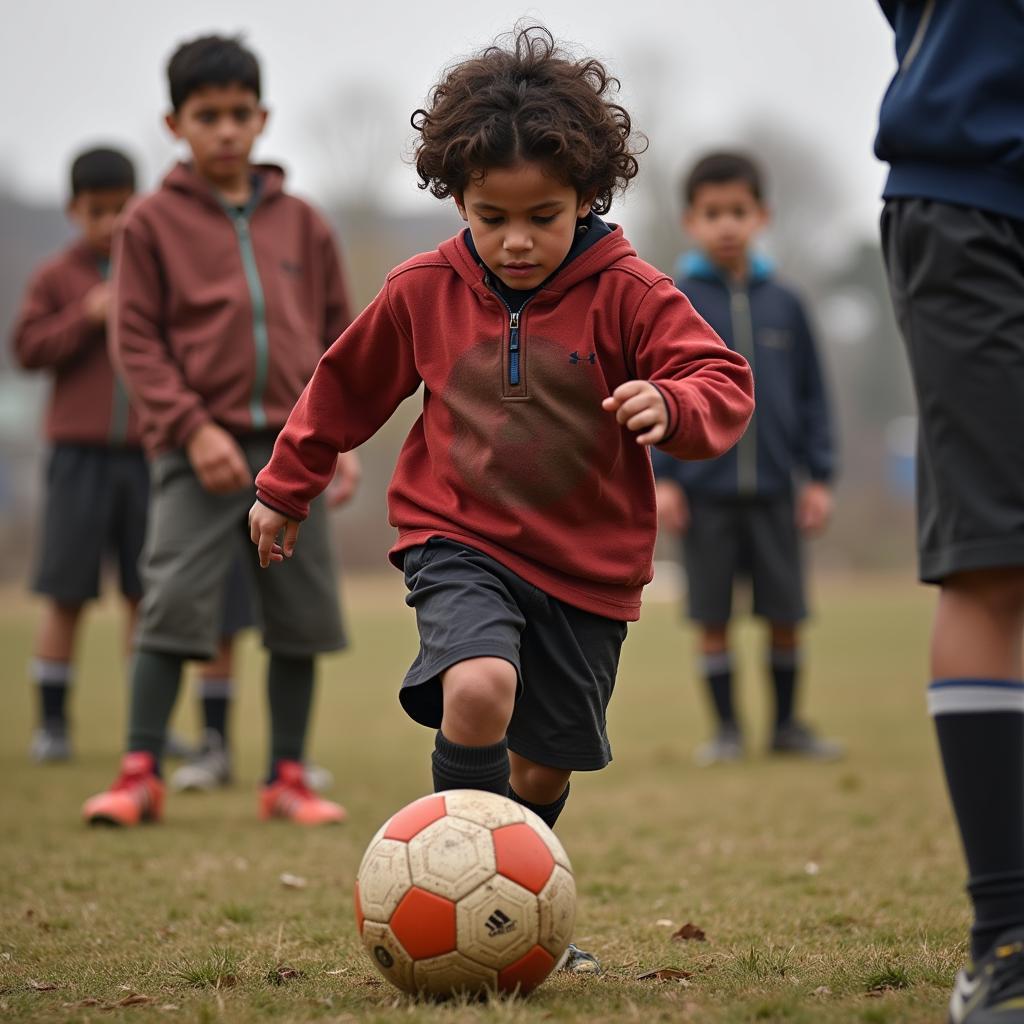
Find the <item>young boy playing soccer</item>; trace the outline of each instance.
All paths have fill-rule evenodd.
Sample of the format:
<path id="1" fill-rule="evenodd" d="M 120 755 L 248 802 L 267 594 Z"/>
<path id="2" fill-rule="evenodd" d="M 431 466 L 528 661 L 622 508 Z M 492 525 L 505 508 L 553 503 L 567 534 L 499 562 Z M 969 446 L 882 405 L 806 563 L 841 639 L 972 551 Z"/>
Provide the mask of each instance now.
<path id="1" fill-rule="evenodd" d="M 768 221 L 760 170 L 746 155 L 716 151 L 698 161 L 683 182 L 684 226 L 699 248 L 681 258 L 676 284 L 727 344 L 748 359 L 756 379 L 756 411 L 747 432 L 734 449 L 717 459 L 692 464 L 657 451 L 654 460 L 660 517 L 666 527 L 683 535 L 690 616 L 700 625 L 702 665 L 717 722 L 716 735 L 695 754 L 701 766 L 743 757 L 743 739 L 733 702 L 733 667 L 728 638 L 734 580 L 739 575 L 751 577 L 754 614 L 768 620 L 770 637 L 769 668 L 776 702 L 771 751 L 827 760 L 841 755 L 841 747 L 819 737 L 794 715 L 800 662 L 798 624 L 806 615 L 800 533 L 816 533 L 826 526 L 832 507 L 831 485 L 835 463 L 829 407 L 814 339 L 798 296 L 774 279 L 767 261 L 751 252 L 753 243 Z M 796 477 L 802 478 L 795 498 Z"/>
<path id="2" fill-rule="evenodd" d="M 326 486 L 337 454 L 357 447 L 384 424 L 401 401 L 425 384 L 423 412 L 406 439 L 389 488 L 389 517 L 400 533 L 390 559 L 404 570 L 421 649 L 401 688 L 401 702 L 411 718 L 437 731 L 432 761 L 434 789 L 477 788 L 513 797 L 554 825 L 566 801 L 572 771 L 602 769 L 611 756 L 604 722 L 627 622 L 638 618 L 641 588 L 650 578 L 656 514 L 648 445 L 660 444 L 681 457 L 704 458 L 719 454 L 739 438 L 753 408 L 751 375 L 743 358 L 727 349 L 668 278 L 639 259 L 621 231 L 600 218 L 637 172 L 629 115 L 608 96 L 617 84 L 600 62 L 564 53 L 544 29 L 523 28 L 508 47 L 496 45 L 450 68 L 412 120 L 419 134 L 415 163 L 422 185 L 439 198 L 452 197 L 468 228 L 432 252 L 415 257 L 390 273 L 380 294 L 326 353 L 259 475 L 249 525 L 263 565 L 301 555 L 310 501 Z"/>
<path id="3" fill-rule="evenodd" d="M 951 1024 L 1024 1024 L 1024 584 L 1024 226 L 1024 8 L 1019 4 L 990 4 L 979 19 L 977 6 L 961 0 L 914 2 L 883 0 L 881 6 L 893 29 L 899 67 L 883 100 L 874 152 L 891 165 L 880 229 L 894 307 L 906 344 L 919 405 L 918 486 L 919 578 L 940 588 L 933 632 L 928 707 L 934 719 L 944 772 L 966 856 L 973 912 L 969 966 L 958 974 L 948 1011 Z"/>
<path id="4" fill-rule="evenodd" d="M 191 150 L 191 161 L 172 168 L 159 190 L 130 209 L 115 243 L 115 291 L 111 318 L 113 354 L 139 410 L 151 472 L 152 492 L 143 573 L 145 588 L 133 667 L 128 749 L 113 787 L 87 801 L 82 812 L 87 822 L 127 825 L 161 818 L 163 798 L 160 763 L 164 734 L 178 691 L 183 660 L 212 657 L 216 648 L 217 610 L 252 496 L 252 473 L 267 461 L 276 435 L 325 348 L 350 323 L 349 306 L 336 248 L 327 225 L 307 204 L 283 192 L 280 168 L 250 163 L 250 152 L 265 123 L 257 59 L 236 40 L 210 35 L 179 46 L 168 66 L 172 110 L 166 124 Z M 310 824 L 343 820 L 343 808 L 313 795 L 304 782 L 301 762 L 313 693 L 315 654 L 344 646 L 324 508 L 311 510 L 310 544 L 276 579 L 262 574 L 257 582 L 269 658 L 268 683 L 271 724 L 271 761 L 260 804 L 261 815 Z M 347 499 L 357 464 L 341 459 L 336 496 Z"/>

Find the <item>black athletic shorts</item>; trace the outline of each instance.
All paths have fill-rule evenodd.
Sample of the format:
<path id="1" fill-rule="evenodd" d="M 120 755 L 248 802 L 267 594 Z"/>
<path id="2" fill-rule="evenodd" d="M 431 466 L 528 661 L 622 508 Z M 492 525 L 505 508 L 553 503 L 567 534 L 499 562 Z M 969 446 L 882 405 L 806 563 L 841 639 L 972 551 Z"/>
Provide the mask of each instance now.
<path id="1" fill-rule="evenodd" d="M 753 613 L 773 623 L 788 624 L 799 622 L 806 617 L 802 547 L 796 521 L 792 494 L 759 498 L 689 498 L 690 524 L 682 543 L 687 582 L 689 615 L 691 619 L 709 626 L 725 625 L 731 617 L 734 585 L 739 577 L 749 579 L 752 585 Z"/>
<path id="2" fill-rule="evenodd" d="M 32 585 L 35 592 L 48 596 L 61 605 L 76 606 L 98 597 L 103 567 L 109 562 L 117 566 L 122 594 L 131 599 L 140 598 L 143 589 L 137 564 L 145 536 L 148 495 L 148 468 L 141 450 L 101 446 L 56 443 L 50 454 L 46 474 L 43 526 L 38 541 L 37 565 Z"/>
<path id="3" fill-rule="evenodd" d="M 584 611 L 553 598 L 484 553 L 448 539 L 434 538 L 405 552 L 404 562 L 408 604 L 415 609 L 421 648 L 403 683 L 399 698 L 406 712 L 417 722 L 433 728 L 440 727 L 442 716 L 441 674 L 456 663 L 479 656 L 507 659 L 516 669 L 519 683 L 516 705 L 508 731 L 509 750 L 534 762 L 565 770 L 595 770 L 605 767 L 612 758 L 606 728 L 606 713 L 613 689 L 627 623 Z"/>
<path id="4" fill-rule="evenodd" d="M 912 197 L 887 201 L 881 219 L 882 239 L 894 309 L 906 344 L 919 407 L 917 476 L 919 571 L 922 581 L 936 583 L 957 572 L 1024 565 L 1024 240 L 1024 221 L 976 209 Z"/>

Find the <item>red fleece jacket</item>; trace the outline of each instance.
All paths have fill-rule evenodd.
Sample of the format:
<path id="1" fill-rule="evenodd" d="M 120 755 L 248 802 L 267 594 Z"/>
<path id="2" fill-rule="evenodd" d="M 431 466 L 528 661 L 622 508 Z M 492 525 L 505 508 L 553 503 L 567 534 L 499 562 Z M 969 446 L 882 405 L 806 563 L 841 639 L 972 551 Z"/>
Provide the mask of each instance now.
<path id="1" fill-rule="evenodd" d="M 50 442 L 138 447 L 140 443 L 139 423 L 115 377 L 107 350 L 105 326 L 90 321 L 84 311 L 84 298 L 92 288 L 103 281 L 99 257 L 84 241 L 77 241 L 42 265 L 30 280 L 14 329 L 12 343 L 16 358 L 24 369 L 48 371 L 52 376 L 52 387 L 46 420 L 46 435 Z"/>
<path id="2" fill-rule="evenodd" d="M 651 380 L 664 396 L 669 412 L 669 432 L 660 447 L 680 458 L 701 459 L 721 454 L 739 439 L 753 411 L 752 375 L 743 357 L 729 350 L 667 277 L 638 258 L 618 227 L 565 267 L 526 304 L 519 321 L 520 369 L 518 385 L 510 373 L 510 315 L 459 235 L 391 272 L 380 294 L 328 350 L 278 438 L 271 461 L 256 478 L 260 501 L 300 521 L 331 477 L 337 452 L 357 447 L 380 429 L 401 401 L 425 384 L 423 410 L 402 447 L 388 494 L 390 521 L 400 532 L 390 558 L 436 535 L 453 539 L 487 553 L 548 594 L 582 609 L 623 621 L 638 618 L 642 585 L 649 581 L 656 528 L 655 492 L 649 452 L 601 406 L 601 400 L 629 379 Z"/>

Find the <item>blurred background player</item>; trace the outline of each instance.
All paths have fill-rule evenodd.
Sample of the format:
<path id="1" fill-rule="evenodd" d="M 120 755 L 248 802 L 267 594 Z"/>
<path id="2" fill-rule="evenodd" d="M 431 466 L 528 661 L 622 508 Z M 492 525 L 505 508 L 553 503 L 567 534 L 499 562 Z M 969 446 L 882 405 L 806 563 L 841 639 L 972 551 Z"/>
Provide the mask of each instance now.
<path id="1" fill-rule="evenodd" d="M 974 914 L 968 965 L 957 977 L 949 1008 L 951 1024 L 1021 1024 L 1024 1020 L 1024 534 L 1024 40 L 1024 5 L 1007 3 L 986 5 L 983 16 L 966 0 L 914 2 L 883 1 L 881 5 L 894 30 L 898 68 L 882 103 L 874 152 L 892 166 L 884 190 L 881 232 L 893 304 L 906 344 L 919 407 L 917 478 L 919 579 L 940 586 L 931 645 L 931 682 L 928 695 L 947 783 L 966 855 Z"/>
<path id="2" fill-rule="evenodd" d="M 36 641 L 31 671 L 39 696 L 39 724 L 32 741 L 31 754 L 38 761 L 63 760 L 71 755 L 66 699 L 73 680 L 75 645 L 84 605 L 99 595 L 102 568 L 108 559 L 116 562 L 126 611 L 126 635 L 131 636 L 142 591 L 137 565 L 145 531 L 148 479 L 137 417 L 108 357 L 106 342 L 111 247 L 116 222 L 135 190 L 135 171 L 129 157 L 114 148 L 94 148 L 79 154 L 72 163 L 68 214 L 77 231 L 77 239 L 41 267 L 31 278 L 13 334 L 13 351 L 22 368 L 49 373 L 53 381 L 44 431 L 50 447 L 46 476 L 45 507 L 32 588 L 47 599 Z"/>
<path id="3" fill-rule="evenodd" d="M 755 378 L 755 412 L 747 431 L 736 446 L 718 459 L 688 463 L 656 449 L 654 459 L 660 520 L 667 529 L 682 534 L 690 617 L 699 624 L 702 667 L 717 724 L 714 738 L 695 752 L 699 765 L 736 760 L 744 755 L 744 740 L 733 697 L 734 660 L 728 639 L 736 577 L 750 577 L 754 614 L 767 620 L 769 628 L 768 668 L 776 701 L 770 751 L 828 760 L 842 755 L 840 745 L 820 737 L 795 715 L 801 656 L 798 624 L 807 616 L 800 533 L 813 534 L 823 530 L 831 516 L 835 454 L 830 411 L 814 338 L 798 296 L 775 279 L 770 263 L 752 250 L 769 217 L 760 170 L 747 155 L 715 151 L 698 160 L 683 182 L 684 227 L 698 247 L 680 258 L 675 283 L 727 344 L 750 362 Z"/>
<path id="4" fill-rule="evenodd" d="M 144 539 L 148 499 L 148 470 L 142 450 L 138 418 L 110 361 L 106 341 L 111 248 L 115 225 L 135 189 L 135 171 L 129 157 L 114 148 L 94 148 L 80 154 L 72 163 L 68 214 L 79 232 L 76 241 L 41 267 L 31 280 L 13 334 L 13 350 L 23 368 L 50 373 L 52 385 L 45 430 L 51 449 L 47 466 L 45 507 L 33 588 L 47 599 L 31 669 L 39 698 L 39 721 L 30 750 L 37 761 L 65 760 L 72 755 L 67 698 L 74 676 L 75 649 L 84 605 L 98 596 L 105 562 L 115 561 L 126 606 L 126 646 L 130 648 L 142 587 L 137 566 Z M 233 667 L 232 639 L 253 622 L 244 576 L 236 569 L 226 595 L 221 643 L 217 658 L 199 674 L 206 736 L 198 752 L 173 735 L 168 735 L 168 753 L 202 759 L 223 740 Z"/>
<path id="5" fill-rule="evenodd" d="M 338 253 L 328 226 L 310 206 L 284 192 L 281 168 L 251 163 L 250 153 L 266 122 L 257 58 L 237 40 L 208 35 L 179 46 L 168 66 L 171 106 L 166 125 L 190 150 L 191 160 L 175 165 L 157 191 L 132 207 L 117 237 L 111 349 L 139 411 L 152 482 L 143 577 L 146 587 L 135 645 L 127 752 L 113 787 L 87 801 L 82 811 L 87 822 L 130 825 L 162 816 L 161 754 L 185 659 L 213 657 L 217 650 L 218 610 L 253 495 L 252 476 L 269 458 L 275 437 L 327 346 L 349 325 L 350 309 Z M 259 814 L 309 824 L 341 821 L 345 810 L 312 794 L 303 777 L 302 759 L 314 690 L 314 655 L 345 646 L 324 506 L 319 502 L 312 513 L 309 546 L 279 574 L 258 578 L 264 642 L 269 651 L 270 757 Z M 335 500 L 348 500 L 355 486 L 359 462 L 350 455 L 339 461 Z"/>
<path id="6" fill-rule="evenodd" d="M 718 455 L 740 437 L 752 409 L 750 370 L 742 357 L 728 350 L 667 277 L 639 259 L 620 229 L 600 218 L 639 170 L 629 113 L 613 100 L 618 83 L 598 60 L 564 52 L 542 26 L 526 26 L 476 56 L 451 66 L 415 118 L 419 183 L 439 198 L 451 197 L 468 228 L 392 271 L 375 301 L 327 352 L 276 443 L 272 459 L 259 475 L 250 522 L 262 565 L 283 560 L 268 576 L 289 568 L 307 543 L 310 503 L 328 483 L 338 452 L 356 448 L 380 429 L 403 400 L 425 384 L 423 410 L 404 443 L 389 489 L 389 517 L 400 533 L 390 558 L 403 568 L 421 648 L 400 689 L 401 704 L 413 719 L 436 731 L 432 766 L 435 791 L 470 787 L 511 796 L 553 827 L 568 799 L 572 772 L 601 770 L 612 760 L 605 720 L 628 622 L 638 618 L 642 585 L 649 580 L 657 522 L 648 445 L 661 444 L 682 458 Z M 594 970 L 596 958 L 570 947 L 569 969 Z"/>

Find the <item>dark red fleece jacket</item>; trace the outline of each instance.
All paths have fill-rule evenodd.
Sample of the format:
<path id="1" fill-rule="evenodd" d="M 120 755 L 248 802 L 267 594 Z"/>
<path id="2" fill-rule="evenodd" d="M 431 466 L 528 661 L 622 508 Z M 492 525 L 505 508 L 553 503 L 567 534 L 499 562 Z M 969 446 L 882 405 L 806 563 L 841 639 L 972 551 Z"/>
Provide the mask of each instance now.
<path id="1" fill-rule="evenodd" d="M 52 389 L 46 419 L 45 433 L 50 442 L 138 447 L 140 440 L 138 416 L 130 409 L 125 391 L 116 378 L 107 350 L 105 327 L 86 318 L 83 301 L 87 293 L 104 279 L 101 259 L 84 241 L 77 241 L 42 265 L 31 278 L 14 328 L 12 342 L 16 358 L 24 369 L 49 371 L 52 375 Z"/>
<path id="2" fill-rule="evenodd" d="M 224 206 L 207 182 L 188 165 L 180 163 L 169 172 L 159 190 L 133 205 L 115 241 L 110 349 L 141 415 L 145 448 L 150 454 L 181 447 L 199 426 L 213 420 L 237 435 L 281 427 L 324 351 L 352 320 L 338 253 L 330 229 L 313 207 L 283 191 L 283 170 L 266 164 L 254 168 L 258 185 L 251 208 L 242 213 Z"/>
<path id="3" fill-rule="evenodd" d="M 666 276 L 639 259 L 617 227 L 557 273 L 525 306 L 518 322 L 519 375 L 510 372 L 511 325 L 508 308 L 488 284 L 461 235 L 393 270 L 380 294 L 328 350 L 278 438 L 271 461 L 256 478 L 259 500 L 297 520 L 306 517 L 309 503 L 330 481 L 337 452 L 357 447 L 376 432 L 403 399 L 425 384 L 423 411 L 403 445 L 389 490 L 389 518 L 400 534 L 390 557 L 433 536 L 452 538 L 487 553 L 548 594 L 582 609 L 624 621 L 638 618 L 642 585 L 649 581 L 657 518 L 650 453 L 601 406 L 601 400 L 629 379 L 651 380 L 664 396 L 669 412 L 669 432 L 661 447 L 682 459 L 719 456 L 739 439 L 753 410 L 751 371 L 742 357 L 728 349 Z"/>

